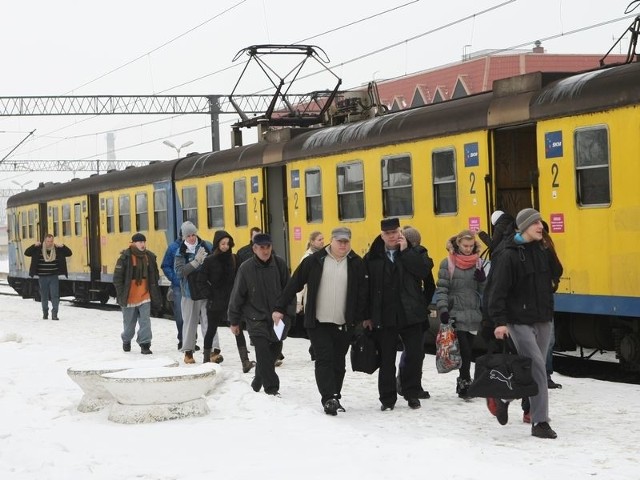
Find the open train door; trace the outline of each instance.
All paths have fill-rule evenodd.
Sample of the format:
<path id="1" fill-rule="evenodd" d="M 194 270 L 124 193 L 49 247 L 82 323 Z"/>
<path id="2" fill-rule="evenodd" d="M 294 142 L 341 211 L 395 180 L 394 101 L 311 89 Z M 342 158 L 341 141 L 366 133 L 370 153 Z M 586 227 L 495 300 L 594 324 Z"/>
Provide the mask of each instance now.
<path id="1" fill-rule="evenodd" d="M 288 216 L 286 192 L 286 169 L 283 165 L 277 167 L 264 167 L 263 172 L 264 177 L 263 182 L 265 186 L 264 205 L 266 212 L 263 212 L 263 231 L 268 232 L 272 237 L 274 253 L 286 260 L 287 264 L 291 266 L 290 259 L 288 232 Z"/>
<path id="2" fill-rule="evenodd" d="M 491 211 L 501 210 L 515 217 L 521 209 L 532 207 L 539 210 L 539 198 L 538 181 L 539 173 L 537 161 L 536 127 L 535 123 L 511 127 L 496 129 L 492 131 L 493 157 L 491 176 L 494 185 L 488 190 L 494 194 L 489 202 Z"/>
<path id="3" fill-rule="evenodd" d="M 100 287 L 101 274 L 100 213 L 98 194 L 88 194 L 88 214 L 86 218 L 86 237 L 88 252 L 88 263 L 90 270 L 92 296 L 96 295 L 97 299 L 103 303 L 107 302 L 109 298 L 108 291 Z"/>

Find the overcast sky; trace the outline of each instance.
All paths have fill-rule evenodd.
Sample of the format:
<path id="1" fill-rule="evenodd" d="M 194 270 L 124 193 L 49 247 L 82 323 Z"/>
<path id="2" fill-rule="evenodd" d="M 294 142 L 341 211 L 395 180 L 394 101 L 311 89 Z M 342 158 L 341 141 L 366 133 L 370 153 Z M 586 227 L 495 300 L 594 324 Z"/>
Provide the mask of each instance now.
<path id="1" fill-rule="evenodd" d="M 3 27 L 0 31 L 2 74 L 0 81 L 0 96 L 74 95 L 229 94 L 233 90 L 246 57 L 232 64 L 235 54 L 248 45 L 306 43 L 321 46 L 330 60 L 329 66 L 343 81 L 343 89 L 460 61 L 462 54 L 513 47 L 530 49 L 539 38 L 548 53 L 605 53 L 624 32 L 640 9 L 624 14 L 630 0 L 587 2 L 580 0 L 474 0 L 438 2 L 423 0 L 371 0 L 306 2 L 287 0 L 191 0 L 179 3 L 165 0 L 149 0 L 97 2 L 36 0 L 29 2 L 12 2 L 3 6 Z M 18 117 L 0 118 L 0 158 L 4 157 L 35 128 L 35 132 L 7 160 L 52 159 L 106 159 L 106 132 L 115 131 L 116 159 L 164 160 L 176 157 L 176 151 L 162 144 L 166 138 L 179 146 L 190 140 L 195 142 L 181 153 L 211 151 L 210 127 L 207 115 L 189 116 Z M 29 189 L 44 179 L 52 179 L 52 173 L 0 173 L 0 188 L 13 188 L 32 179 Z M 334 87 L 335 80 L 327 74 L 308 77 L 290 91 L 297 93 Z M 237 93 L 254 93 L 268 86 L 265 76 L 254 68 L 238 87 Z M 221 146 L 228 149 L 232 116 L 221 116 Z M 310 63 L 301 74 L 317 72 L 319 65 Z M 72 177 L 70 173 L 57 175 L 63 180 Z"/>

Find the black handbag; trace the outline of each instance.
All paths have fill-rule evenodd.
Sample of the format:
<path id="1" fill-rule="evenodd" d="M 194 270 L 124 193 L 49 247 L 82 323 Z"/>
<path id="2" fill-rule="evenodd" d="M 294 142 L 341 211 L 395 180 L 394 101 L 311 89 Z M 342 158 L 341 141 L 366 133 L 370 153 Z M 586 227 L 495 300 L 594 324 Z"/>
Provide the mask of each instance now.
<path id="1" fill-rule="evenodd" d="M 351 345 L 351 350 L 350 354 L 352 370 L 355 372 L 361 372 L 369 374 L 373 374 L 380 366 L 380 353 L 377 344 L 371 335 L 366 333 L 362 333 L 357 336 Z"/>
<path id="2" fill-rule="evenodd" d="M 469 397 L 476 397 L 508 399 L 514 399 L 538 395 L 538 386 L 535 382 L 532 375 L 532 359 L 520 355 L 503 352 L 504 353 L 488 353 L 476 359 L 474 379 L 468 391 Z"/>

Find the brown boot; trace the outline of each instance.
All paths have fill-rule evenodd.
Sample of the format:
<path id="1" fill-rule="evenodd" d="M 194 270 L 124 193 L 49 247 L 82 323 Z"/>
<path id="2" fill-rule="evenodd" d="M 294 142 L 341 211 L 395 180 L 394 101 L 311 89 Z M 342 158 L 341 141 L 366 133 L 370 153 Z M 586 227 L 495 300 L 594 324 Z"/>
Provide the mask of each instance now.
<path id="1" fill-rule="evenodd" d="M 194 364 L 195 362 L 195 361 L 193 357 L 193 352 L 191 351 L 186 351 L 185 354 L 184 359 L 184 363 L 187 364 Z"/>
<path id="2" fill-rule="evenodd" d="M 255 362 L 249 360 L 247 346 L 242 346 L 238 347 L 239 355 L 241 360 L 243 373 L 247 373 L 255 367 Z"/>
<path id="3" fill-rule="evenodd" d="M 210 357 L 210 361 L 214 363 L 218 364 L 222 363 L 224 359 L 219 349 L 213 349 L 213 352 Z"/>

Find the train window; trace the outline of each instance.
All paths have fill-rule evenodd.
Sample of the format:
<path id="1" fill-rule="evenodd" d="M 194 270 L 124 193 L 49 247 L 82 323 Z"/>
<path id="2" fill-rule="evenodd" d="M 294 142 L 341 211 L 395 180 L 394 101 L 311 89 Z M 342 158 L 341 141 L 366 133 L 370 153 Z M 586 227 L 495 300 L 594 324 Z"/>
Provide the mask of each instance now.
<path id="1" fill-rule="evenodd" d="M 321 222 L 323 219 L 322 192 L 321 171 L 318 169 L 313 169 L 305 171 L 305 185 L 306 207 L 306 214 L 307 222 Z"/>
<path id="2" fill-rule="evenodd" d="M 35 226 L 35 210 L 29 210 L 28 213 L 28 234 L 29 238 L 34 238 Z"/>
<path id="3" fill-rule="evenodd" d="M 167 204 L 167 192 L 164 190 L 154 190 L 154 218 L 155 230 L 166 230 L 168 225 Z"/>
<path id="4" fill-rule="evenodd" d="M 246 179 L 242 179 L 234 181 L 234 204 L 235 226 L 238 227 L 248 225 L 247 198 Z"/>
<path id="5" fill-rule="evenodd" d="M 69 204 L 62 204 L 62 236 L 71 236 L 71 208 Z"/>
<path id="6" fill-rule="evenodd" d="M 432 164 L 434 207 L 434 214 L 448 214 L 457 212 L 457 183 L 455 161 L 455 151 L 451 149 L 432 151 Z"/>
<path id="7" fill-rule="evenodd" d="M 24 239 L 28 238 L 27 234 L 28 232 L 27 228 L 28 230 L 25 211 L 20 214 L 21 219 L 22 233 L 22 239 Z"/>
<path id="8" fill-rule="evenodd" d="M 364 218 L 365 213 L 364 206 L 364 174 L 362 162 L 353 162 L 351 163 L 338 165 L 337 170 L 338 192 L 338 215 L 340 220 L 347 220 L 360 219 Z"/>
<path id="9" fill-rule="evenodd" d="M 149 225 L 147 193 L 138 193 L 135 195 L 136 207 L 136 212 L 135 216 L 136 220 L 136 231 L 149 231 Z"/>
<path id="10" fill-rule="evenodd" d="M 183 221 L 191 221 L 194 225 L 198 225 L 197 193 L 196 187 L 188 187 L 182 189 L 182 194 L 183 208 L 182 212 L 183 216 Z"/>
<path id="11" fill-rule="evenodd" d="M 120 195 L 118 199 L 119 201 L 119 233 L 127 232 L 131 231 L 130 201 L 130 195 Z"/>
<path id="12" fill-rule="evenodd" d="M 610 158 L 608 132 L 605 126 L 577 129 L 574 134 L 575 164 L 576 173 L 577 201 L 579 205 L 609 205 L 611 201 L 610 182 Z"/>
<path id="13" fill-rule="evenodd" d="M 59 211 L 58 207 L 50 207 L 51 218 L 52 220 L 53 230 L 52 235 L 53 233 L 54 237 L 58 237 L 60 232 L 59 215 Z"/>
<path id="14" fill-rule="evenodd" d="M 106 198 L 106 223 L 107 223 L 106 227 L 107 233 L 115 233 L 115 225 L 114 202 L 114 198 Z"/>
<path id="15" fill-rule="evenodd" d="M 223 195 L 223 185 L 220 181 L 207 186 L 207 215 L 208 227 L 211 229 L 218 228 L 216 229 L 224 228 L 224 218 Z"/>
<path id="16" fill-rule="evenodd" d="M 74 203 L 74 233 L 77 237 L 82 235 L 82 214 L 81 205 L 80 203 L 76 203 L 75 205 Z"/>
<path id="17" fill-rule="evenodd" d="M 383 217 L 409 216 L 413 214 L 413 195 L 411 165 L 411 158 L 408 156 L 385 158 L 381 160 L 382 199 L 383 201 Z"/>

